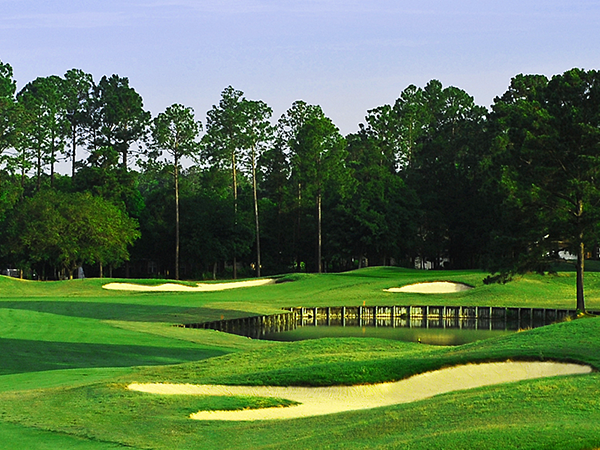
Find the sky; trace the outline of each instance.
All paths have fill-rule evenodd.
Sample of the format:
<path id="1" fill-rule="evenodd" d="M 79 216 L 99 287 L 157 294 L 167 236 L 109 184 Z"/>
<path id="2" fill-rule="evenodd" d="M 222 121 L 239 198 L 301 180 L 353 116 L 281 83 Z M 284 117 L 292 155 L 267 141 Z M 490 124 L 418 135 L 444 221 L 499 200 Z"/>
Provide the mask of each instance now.
<path id="1" fill-rule="evenodd" d="M 415 1 L 395 0 L 209 0 L 93 0 L 66 1 L 0 0 L 0 60 L 12 65 L 19 89 L 37 77 L 63 74 L 74 67 L 93 74 L 95 80 L 112 73 L 127 78 L 144 100 L 144 106 L 155 116 L 174 102 L 193 107 L 198 120 L 205 122 L 206 112 L 219 101 L 222 90 L 229 85 L 244 92 L 247 99 L 265 101 L 273 110 L 274 121 L 298 99 L 320 105 L 344 135 L 357 131 L 368 110 L 383 104 L 391 104 L 408 85 L 425 86 L 431 78 L 462 89 L 474 97 L 477 104 L 488 107 L 506 91 L 512 77 L 522 72 L 551 76 L 573 68 L 600 69 L 600 0 L 427 0 Z"/>

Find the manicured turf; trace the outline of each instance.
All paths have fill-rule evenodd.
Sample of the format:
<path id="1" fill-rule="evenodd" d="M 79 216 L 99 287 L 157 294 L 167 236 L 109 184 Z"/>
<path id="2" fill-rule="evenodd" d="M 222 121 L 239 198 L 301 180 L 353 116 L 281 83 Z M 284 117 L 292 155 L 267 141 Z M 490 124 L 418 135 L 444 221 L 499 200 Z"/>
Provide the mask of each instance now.
<path id="1" fill-rule="evenodd" d="M 424 272 L 390 268 L 371 268 L 343 274 L 295 275 L 283 278 L 294 282 L 229 291 L 197 293 L 136 293 L 102 290 L 101 285 L 111 280 L 78 280 L 51 283 L 25 282 L 0 276 L 0 448 L 65 449 L 151 448 L 166 449 L 211 448 L 500 448 L 546 448 L 591 449 L 600 447 L 600 374 L 527 381 L 448 394 L 411 404 L 311 418 L 269 422 L 195 422 L 187 415 L 202 409 L 234 409 L 286 404 L 283 400 L 244 398 L 160 396 L 127 391 L 124 386 L 130 381 L 157 381 L 232 384 L 315 385 L 354 384 L 396 380 L 428 370 L 461 363 L 512 359 L 577 361 L 600 368 L 600 318 L 582 319 L 456 347 L 439 347 L 375 339 L 325 339 L 287 343 L 257 341 L 216 331 L 179 328 L 171 324 L 279 312 L 283 307 L 354 305 L 471 305 L 575 308 L 573 272 L 543 277 L 531 274 L 506 285 L 483 285 L 484 273 L 472 271 L 456 272 Z M 477 289 L 448 295 L 400 294 L 385 293 L 383 289 L 423 281 L 454 281 L 470 284 Z M 600 274 L 591 273 L 586 276 L 587 304 L 590 309 L 600 309 Z"/>

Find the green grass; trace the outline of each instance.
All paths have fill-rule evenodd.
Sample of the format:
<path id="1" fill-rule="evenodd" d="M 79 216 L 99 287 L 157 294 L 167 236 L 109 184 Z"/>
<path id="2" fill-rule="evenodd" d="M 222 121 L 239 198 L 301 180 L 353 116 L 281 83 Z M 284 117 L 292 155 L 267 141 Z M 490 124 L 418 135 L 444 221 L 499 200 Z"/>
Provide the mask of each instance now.
<path id="1" fill-rule="evenodd" d="M 475 271 L 427 272 L 390 268 L 370 268 L 342 274 L 294 275 L 283 278 L 294 282 L 218 292 L 146 293 L 102 290 L 102 285 L 113 280 L 86 279 L 61 282 L 28 282 L 0 277 L 0 449 L 95 449 L 132 448 L 177 449 L 202 448 L 408 448 L 412 449 L 513 448 L 591 449 L 600 447 L 600 374 L 527 381 L 446 394 L 415 403 L 311 418 L 266 422 L 200 422 L 187 419 L 191 411 L 286 406 L 286 400 L 236 397 L 164 396 L 127 391 L 124 386 L 131 381 L 291 385 L 327 385 L 369 383 L 397 380 L 420 372 L 468 362 L 501 361 L 508 359 L 574 361 L 600 368 L 600 318 L 582 319 L 456 347 L 438 347 L 377 339 L 324 339 L 286 343 L 257 341 L 214 331 L 175 327 L 171 324 L 273 313 L 292 306 L 381 305 L 472 305 L 575 308 L 575 278 L 573 272 L 544 277 L 530 274 L 505 285 L 483 285 L 484 273 Z M 457 281 L 475 286 L 473 290 L 447 295 L 391 294 L 382 289 L 425 281 Z M 589 309 L 600 309 L 600 273 L 586 274 L 586 298 Z"/>
<path id="2" fill-rule="evenodd" d="M 82 438 L 53 431 L 46 431 L 0 421 L 0 449 L 5 450 L 19 449 L 36 450 L 54 450 L 61 449 L 84 450 L 107 450 L 124 449 L 122 445 L 111 442 L 103 442 L 87 438 Z"/>

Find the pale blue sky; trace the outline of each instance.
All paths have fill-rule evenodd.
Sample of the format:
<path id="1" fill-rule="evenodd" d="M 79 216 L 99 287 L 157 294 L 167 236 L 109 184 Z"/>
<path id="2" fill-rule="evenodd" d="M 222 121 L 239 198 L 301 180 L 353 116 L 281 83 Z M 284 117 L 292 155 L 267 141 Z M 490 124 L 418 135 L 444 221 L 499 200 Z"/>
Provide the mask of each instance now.
<path id="1" fill-rule="evenodd" d="M 176 101 L 193 107 L 202 123 L 210 106 L 217 102 L 224 87 L 231 85 L 245 92 L 247 98 L 265 100 L 273 109 L 276 118 L 298 99 L 321 105 L 344 134 L 356 131 L 367 110 L 394 101 L 408 84 L 424 85 L 433 78 L 468 91 L 479 105 L 489 106 L 497 95 L 502 94 L 516 73 L 542 73 L 549 76 L 575 67 L 600 69 L 600 0 L 503 0 L 412 1 L 264 0 L 122 0 L 66 1 L 0 0 L 0 60 L 12 64 L 19 89 L 38 76 L 61 75 L 72 67 L 92 73 L 95 79 L 115 73 L 130 78 L 130 84 L 144 97 L 145 106 L 155 115 Z"/>

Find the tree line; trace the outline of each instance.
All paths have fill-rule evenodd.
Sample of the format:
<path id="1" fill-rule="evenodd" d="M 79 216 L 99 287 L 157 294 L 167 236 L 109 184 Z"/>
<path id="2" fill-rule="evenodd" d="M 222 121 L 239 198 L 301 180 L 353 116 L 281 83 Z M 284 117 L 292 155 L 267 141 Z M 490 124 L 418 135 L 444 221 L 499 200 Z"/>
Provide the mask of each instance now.
<path id="1" fill-rule="evenodd" d="M 94 81 L 92 76 L 76 68 L 61 76 L 38 77 L 17 92 L 11 65 L 0 62 L 0 262 L 41 278 L 69 277 L 81 265 L 89 275 L 152 276 L 195 278 L 254 276 L 295 271 L 317 272 L 346 270 L 369 265 L 444 268 L 483 268 L 504 278 L 514 272 L 548 270 L 550 262 L 564 249 L 577 257 L 578 307 L 583 310 L 583 262 L 598 242 L 600 145 L 599 72 L 574 69 L 550 78 L 539 75 L 514 76 L 506 93 L 496 98 L 490 109 L 477 105 L 467 92 L 432 79 L 425 87 L 407 86 L 393 103 L 369 110 L 357 132 L 344 136 L 319 106 L 296 100 L 279 119 L 263 101 L 249 99 L 229 85 L 201 124 L 190 107 L 175 103 L 153 118 L 127 78 L 114 75 Z M 71 175 L 57 174 L 54 167 L 61 160 L 70 161 Z"/>

